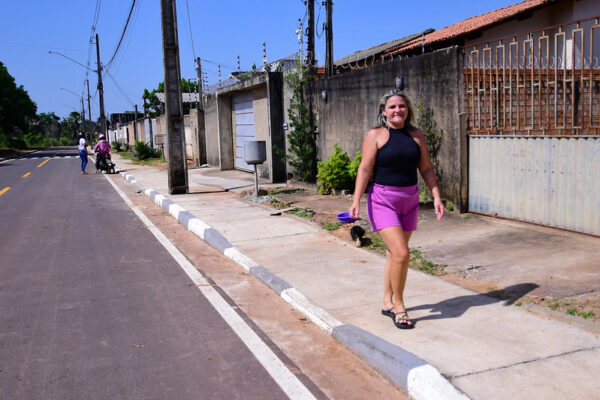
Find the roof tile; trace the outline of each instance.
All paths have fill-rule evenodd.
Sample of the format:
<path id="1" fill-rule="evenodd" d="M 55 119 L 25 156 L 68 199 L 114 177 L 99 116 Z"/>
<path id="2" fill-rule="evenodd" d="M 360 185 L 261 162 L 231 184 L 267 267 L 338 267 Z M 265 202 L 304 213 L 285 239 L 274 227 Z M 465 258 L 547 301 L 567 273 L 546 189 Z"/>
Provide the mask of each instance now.
<path id="1" fill-rule="evenodd" d="M 452 25 L 425 35 L 425 45 L 431 44 L 463 35 L 468 33 L 500 22 L 504 20 L 540 6 L 544 4 L 553 2 L 556 0 L 525 0 L 525 1 L 479 15 L 471 17 Z M 424 44 L 422 38 L 418 38 L 390 49 L 386 55 L 396 55 Z"/>

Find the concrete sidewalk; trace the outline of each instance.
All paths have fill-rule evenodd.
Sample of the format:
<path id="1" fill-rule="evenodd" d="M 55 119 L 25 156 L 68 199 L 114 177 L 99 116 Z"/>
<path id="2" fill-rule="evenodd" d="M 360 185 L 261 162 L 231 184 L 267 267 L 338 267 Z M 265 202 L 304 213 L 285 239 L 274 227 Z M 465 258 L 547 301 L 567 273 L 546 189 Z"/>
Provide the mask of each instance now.
<path id="1" fill-rule="evenodd" d="M 235 171 L 189 170 L 190 195 L 168 196 L 167 171 L 135 165 L 115 156 L 115 161 L 126 179 L 141 186 L 145 193 L 176 217 L 184 225 L 267 284 L 287 301 L 365 360 L 415 399 L 465 398 L 480 399 L 513 399 L 594 398 L 600 392 L 596 377 L 600 375 L 600 337 L 594 329 L 542 314 L 538 315 L 493 297 L 477 293 L 439 278 L 409 269 L 405 300 L 411 317 L 416 324 L 415 329 L 406 331 L 395 328 L 391 319 L 380 315 L 384 258 L 364 249 L 354 247 L 312 224 L 290 215 L 274 216 L 272 209 L 240 200 L 232 190 L 252 190 L 253 176 Z M 442 225 L 434 225 L 427 221 L 421 224 L 411 243 L 441 258 L 449 254 L 434 246 L 436 235 L 442 243 L 446 238 Z M 465 242 L 480 245 L 482 227 L 500 232 L 512 223 L 497 224 L 484 220 L 485 224 L 478 224 L 475 218 L 466 222 L 464 229 Z M 540 286 L 535 280 L 523 279 L 511 272 L 513 280 L 506 280 L 503 289 L 523 294 Z M 464 247 L 455 246 L 456 256 L 477 258 Z M 597 239 L 589 238 L 591 244 L 598 245 Z M 498 263 L 502 263 L 503 254 L 498 254 Z"/>

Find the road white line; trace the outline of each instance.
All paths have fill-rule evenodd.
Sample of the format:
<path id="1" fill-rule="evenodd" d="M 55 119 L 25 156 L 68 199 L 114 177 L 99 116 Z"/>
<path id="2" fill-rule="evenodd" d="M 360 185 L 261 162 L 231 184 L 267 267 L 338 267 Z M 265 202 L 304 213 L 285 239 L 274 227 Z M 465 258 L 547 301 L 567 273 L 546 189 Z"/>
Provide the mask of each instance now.
<path id="1" fill-rule="evenodd" d="M 195 268 L 185 257 L 162 233 L 128 198 L 106 174 L 105 177 L 127 204 L 178 263 L 192 281 L 253 354 L 261 364 L 290 399 L 316 399 L 312 394 L 245 322 L 229 305 L 221 296 Z"/>

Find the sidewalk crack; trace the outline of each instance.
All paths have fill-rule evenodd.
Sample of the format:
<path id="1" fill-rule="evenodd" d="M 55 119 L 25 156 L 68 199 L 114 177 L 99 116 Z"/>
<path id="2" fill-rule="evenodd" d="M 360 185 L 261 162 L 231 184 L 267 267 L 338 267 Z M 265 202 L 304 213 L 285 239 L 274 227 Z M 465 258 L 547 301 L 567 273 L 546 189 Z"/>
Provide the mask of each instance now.
<path id="1" fill-rule="evenodd" d="M 499 367 L 463 374 L 447 376 L 450 379 L 455 379 L 492 372 L 514 367 L 515 366 L 537 362 L 551 359 L 568 355 L 589 351 L 600 350 L 600 346 L 595 346 L 593 347 L 586 348 L 569 351 L 563 353 L 552 355 L 545 357 L 541 357 L 533 359 L 511 364 Z"/>

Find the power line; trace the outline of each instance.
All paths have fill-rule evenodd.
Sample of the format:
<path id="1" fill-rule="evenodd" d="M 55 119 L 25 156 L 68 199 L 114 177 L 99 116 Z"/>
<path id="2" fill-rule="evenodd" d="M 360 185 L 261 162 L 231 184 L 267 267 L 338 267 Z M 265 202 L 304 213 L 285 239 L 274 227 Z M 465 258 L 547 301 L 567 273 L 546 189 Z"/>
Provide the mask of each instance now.
<path id="1" fill-rule="evenodd" d="M 40 48 L 56 50 L 67 51 L 79 52 L 83 52 L 86 50 L 76 49 L 63 48 L 55 47 L 50 47 L 43 45 L 39 45 L 23 43 L 15 42 L 4 41 L 0 41 L 0 44 L 6 44 L 10 45 L 27 47 Z"/>
<path id="2" fill-rule="evenodd" d="M 195 48 L 193 40 L 192 28 L 191 23 L 189 7 L 188 0 L 186 0 L 186 4 L 188 21 L 189 31 L 191 43 L 194 59 L 195 61 L 196 59 Z"/>
<path id="3" fill-rule="evenodd" d="M 91 31 L 91 36 L 93 36 L 95 32 L 97 25 L 99 17 L 100 11 L 101 0 L 97 0 L 96 3 L 95 11 L 94 15 L 93 20 Z"/>
<path id="4" fill-rule="evenodd" d="M 208 59 L 200 59 L 203 61 L 212 64 L 216 65 L 220 65 L 222 67 L 226 67 L 232 70 L 237 70 L 237 67 L 225 64 L 220 62 L 207 60 Z"/>
<path id="5" fill-rule="evenodd" d="M 136 0 L 133 0 L 132 3 L 129 13 L 118 44 L 110 60 L 109 61 L 105 66 L 106 67 L 111 64 L 118 52 L 126 32 L 134 7 L 136 3 Z"/>
<path id="6" fill-rule="evenodd" d="M 127 53 L 132 41 L 131 40 L 132 34 L 135 30 L 136 25 L 141 8 L 143 3 L 138 1 L 136 4 L 128 26 L 126 35 L 122 43 L 119 53 L 115 58 L 112 64 L 104 67 L 110 70 L 116 75 L 118 70 L 122 64 L 124 59 L 123 55 Z"/>
<path id="7" fill-rule="evenodd" d="M 121 93 L 130 103 L 130 104 L 135 106 L 135 103 L 128 95 L 118 84 L 115 79 L 109 72 L 109 71 L 105 69 L 105 72 L 113 82 L 117 88 Z"/>

